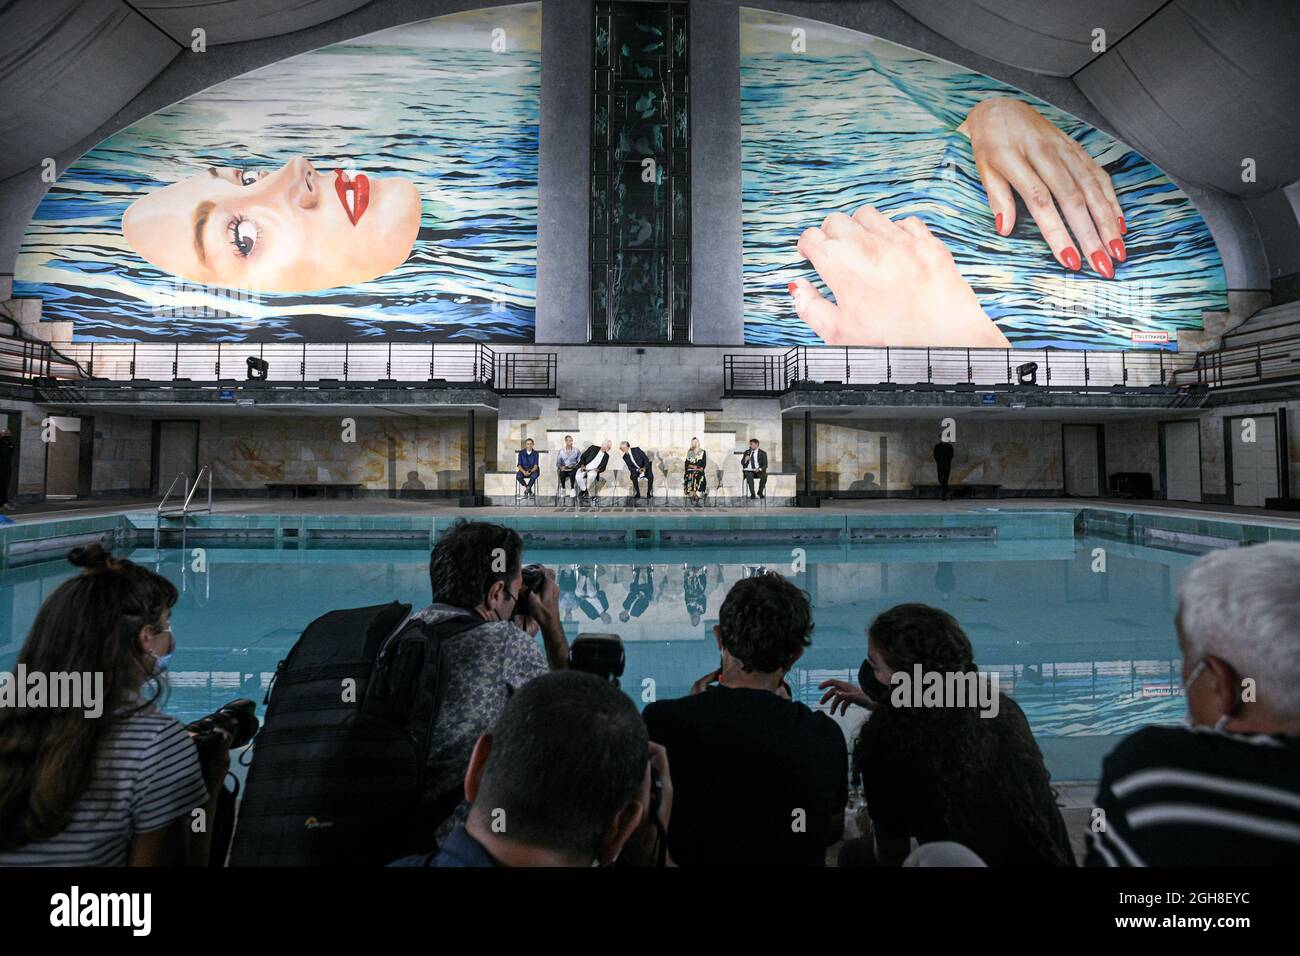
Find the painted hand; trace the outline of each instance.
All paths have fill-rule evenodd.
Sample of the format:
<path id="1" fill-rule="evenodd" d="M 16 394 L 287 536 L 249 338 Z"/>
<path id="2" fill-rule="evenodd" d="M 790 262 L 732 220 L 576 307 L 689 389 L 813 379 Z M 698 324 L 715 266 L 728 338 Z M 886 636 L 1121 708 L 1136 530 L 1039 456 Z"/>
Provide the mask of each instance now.
<path id="1" fill-rule="evenodd" d="M 1026 103 L 1008 97 L 982 101 L 972 109 L 958 130 L 970 138 L 973 155 L 994 217 L 995 231 L 1006 237 L 1015 226 L 1016 208 L 1012 190 L 1021 196 L 1059 263 L 1074 272 L 1081 267 L 1079 249 L 1083 249 L 1093 270 L 1105 278 L 1114 278 L 1114 261 L 1123 262 L 1127 254 L 1122 237 L 1127 226 L 1110 178 L 1083 147 Z"/>
<path id="2" fill-rule="evenodd" d="M 799 254 L 808 259 L 835 296 L 834 304 L 803 278 L 788 285 L 797 313 L 828 345 L 1008 348 L 1008 340 L 983 311 L 972 289 L 958 271 L 948 248 L 915 216 L 895 223 L 870 206 L 863 206 L 851 217 L 837 212 L 826 218 L 821 227 L 805 230 L 798 243 Z"/>

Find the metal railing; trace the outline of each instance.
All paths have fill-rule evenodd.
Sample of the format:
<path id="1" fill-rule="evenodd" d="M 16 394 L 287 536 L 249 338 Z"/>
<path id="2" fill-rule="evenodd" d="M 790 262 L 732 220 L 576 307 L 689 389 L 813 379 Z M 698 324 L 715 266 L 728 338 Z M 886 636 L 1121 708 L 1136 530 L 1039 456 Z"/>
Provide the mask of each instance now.
<path id="1" fill-rule="evenodd" d="M 62 342 L 54 344 L 67 361 L 45 377 L 125 382 L 141 387 L 183 384 L 245 384 L 249 379 L 248 359 L 253 358 L 266 363 L 268 384 L 281 386 L 302 385 L 418 383 L 435 385 L 476 384 L 507 394 L 555 395 L 558 362 L 555 353 L 498 352 L 481 343 L 362 342 L 356 343 L 262 343 Z M 28 363 L 19 377 L 32 378 Z"/>
<path id="2" fill-rule="evenodd" d="M 213 504 L 212 471 L 210 465 L 204 465 L 197 472 L 193 486 L 189 484 L 188 478 L 185 472 L 180 472 L 174 477 L 157 508 L 157 517 L 185 517 L 190 514 L 211 513 Z M 184 498 L 179 510 L 165 510 L 167 503 L 176 487 L 177 481 L 182 483 Z M 206 474 L 207 480 L 207 506 L 191 508 L 191 504 L 194 496 Z"/>
<path id="3" fill-rule="evenodd" d="M 26 383 L 40 379 L 64 380 L 84 377 L 84 371 L 76 361 L 71 359 L 49 344 L 41 341 L 0 333 L 0 379 Z"/>
<path id="4" fill-rule="evenodd" d="M 1272 341 L 1225 348 L 1199 353 L 1193 368 L 1196 383 L 1212 387 L 1255 384 L 1270 381 L 1283 381 L 1300 379 L 1300 333 Z"/>
<path id="5" fill-rule="evenodd" d="M 1194 367 L 1192 357 L 1164 351 L 1106 351 L 1043 349 L 813 347 L 799 346 L 780 354 L 724 354 L 724 395 L 780 394 L 802 384 L 848 387 L 934 385 L 1003 386 L 1021 384 L 1017 368 L 1035 362 L 1037 386 L 1075 390 L 1172 386 L 1174 373 Z"/>

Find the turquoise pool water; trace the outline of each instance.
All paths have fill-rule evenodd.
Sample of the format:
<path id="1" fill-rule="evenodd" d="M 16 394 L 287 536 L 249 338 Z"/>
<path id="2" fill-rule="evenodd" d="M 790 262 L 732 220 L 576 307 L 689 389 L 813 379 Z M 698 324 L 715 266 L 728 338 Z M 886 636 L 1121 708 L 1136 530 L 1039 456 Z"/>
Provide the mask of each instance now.
<path id="1" fill-rule="evenodd" d="M 651 678 L 658 698 L 678 696 L 719 660 L 711 630 L 730 584 L 761 567 L 791 575 L 811 595 L 815 608 L 815 640 L 790 677 L 797 695 L 813 707 L 821 697 L 816 685 L 828 677 L 854 677 L 865 653 L 864 629 L 873 615 L 900 602 L 921 601 L 946 608 L 959 619 L 972 639 L 981 669 L 998 672 L 1001 687 L 1024 707 L 1056 779 L 1095 779 L 1102 755 L 1123 735 L 1148 722 L 1174 722 L 1182 716 L 1173 617 L 1178 576 L 1195 556 L 1097 537 L 1048 540 L 969 540 L 881 542 L 806 548 L 806 567 L 794 568 L 791 549 L 775 546 L 626 548 L 530 548 L 525 557 L 558 568 L 567 633 L 612 632 L 622 635 L 628 656 L 623 684 L 640 704 L 644 679 Z M 189 720 L 239 695 L 261 700 L 270 675 L 308 622 L 326 610 L 398 600 L 422 606 L 428 601 L 427 548 L 336 548 L 315 544 L 280 548 L 205 547 L 207 571 L 195 572 L 193 548 L 134 549 L 129 557 L 168 576 L 183 592 L 172 618 L 178 648 L 171 667 L 172 690 L 167 709 Z M 0 671 L 10 669 L 41 602 L 72 570 L 60 560 L 0 571 Z M 1094 571 L 1096 548 L 1105 549 L 1105 572 Z"/>

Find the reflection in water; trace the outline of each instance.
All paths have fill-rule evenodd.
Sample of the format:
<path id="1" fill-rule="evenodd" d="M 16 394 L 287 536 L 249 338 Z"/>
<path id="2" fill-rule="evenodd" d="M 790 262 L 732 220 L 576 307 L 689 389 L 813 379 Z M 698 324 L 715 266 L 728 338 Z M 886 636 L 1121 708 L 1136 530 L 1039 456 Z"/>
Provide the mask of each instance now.
<path id="1" fill-rule="evenodd" d="M 698 627 L 703 614 L 707 611 L 708 601 L 708 572 L 705 566 L 688 566 L 684 566 L 683 589 L 685 607 L 692 627 Z"/>
<path id="2" fill-rule="evenodd" d="M 623 603 L 623 609 L 620 613 L 620 622 L 626 623 L 632 618 L 640 618 L 654 600 L 654 569 L 652 565 L 633 566 L 633 579 L 628 588 L 627 596 Z"/>
<path id="3" fill-rule="evenodd" d="M 813 643 L 789 677 L 797 698 L 814 707 L 822 696 L 816 685 L 828 677 L 855 679 L 866 650 L 865 627 L 877 613 L 902 602 L 918 601 L 944 607 L 956 616 L 972 639 L 980 669 L 999 673 L 1000 688 L 1018 700 L 1040 739 L 1104 743 L 1107 736 L 1127 733 L 1146 722 L 1176 722 L 1184 710 L 1177 676 L 1178 656 L 1172 623 L 1177 574 L 1194 556 L 1107 541 L 1076 540 L 921 542 L 806 548 L 806 564 L 792 565 L 789 548 L 754 546 L 647 549 L 530 549 L 525 558 L 555 568 L 566 633 L 613 632 L 623 637 L 628 657 L 623 686 L 632 692 L 652 677 L 660 699 L 685 694 L 694 680 L 718 665 L 712 630 L 722 602 L 733 583 L 768 569 L 786 574 L 809 594 L 815 608 Z M 130 557 L 160 570 L 183 591 L 171 618 L 177 643 L 168 709 L 185 718 L 199 717 L 238 695 L 261 701 L 275 667 L 311 620 L 330 609 L 363 606 L 394 599 L 421 606 L 428 601 L 427 550 L 334 548 L 315 546 L 283 549 L 205 548 L 205 562 L 197 564 L 192 549 L 136 550 Z M 62 561 L 0 571 L 0 671 L 10 668 L 41 602 L 73 570 Z M 1107 573 L 1092 572 L 1091 549 L 1101 543 L 1107 548 Z M 1064 759 L 1045 746 L 1049 765 Z"/>

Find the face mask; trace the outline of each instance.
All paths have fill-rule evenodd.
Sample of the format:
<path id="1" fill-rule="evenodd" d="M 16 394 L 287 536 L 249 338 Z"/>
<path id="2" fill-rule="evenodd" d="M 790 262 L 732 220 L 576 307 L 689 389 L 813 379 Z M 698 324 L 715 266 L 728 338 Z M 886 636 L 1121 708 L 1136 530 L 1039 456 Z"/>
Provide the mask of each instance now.
<path id="1" fill-rule="evenodd" d="M 1203 657 L 1195 666 L 1188 678 L 1183 684 L 1184 695 L 1189 694 L 1192 687 L 1205 669 L 1207 665 Z M 1225 713 L 1220 716 L 1213 726 L 1214 731 L 1222 731 L 1231 716 Z M 1189 727 L 1197 726 L 1189 712 L 1184 718 L 1185 725 Z"/>
<path id="2" fill-rule="evenodd" d="M 166 654 L 155 657 L 155 673 L 163 673 L 168 669 L 171 661 L 174 656 L 176 648 L 174 637 L 169 627 L 167 631 L 169 638 L 169 649 Z"/>
<path id="3" fill-rule="evenodd" d="M 879 680 L 875 675 L 869 659 L 865 659 L 860 668 L 858 677 L 859 685 L 864 693 L 873 704 L 880 705 L 886 703 L 889 698 L 889 687 Z"/>

